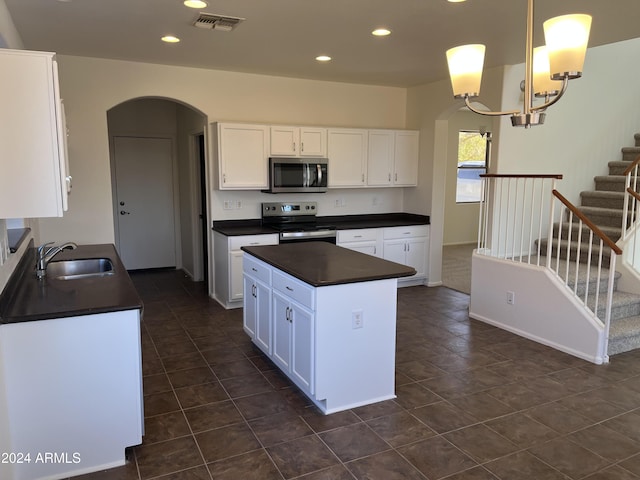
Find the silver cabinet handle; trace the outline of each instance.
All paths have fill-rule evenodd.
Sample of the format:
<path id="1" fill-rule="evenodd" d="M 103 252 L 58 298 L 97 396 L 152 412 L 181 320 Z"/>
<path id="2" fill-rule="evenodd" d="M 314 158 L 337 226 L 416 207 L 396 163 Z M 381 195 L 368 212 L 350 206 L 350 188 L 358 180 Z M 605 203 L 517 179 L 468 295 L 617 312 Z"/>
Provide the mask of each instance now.
<path id="1" fill-rule="evenodd" d="M 398 179 L 398 176 L 396 172 L 395 174 L 395 181 L 399 180 Z"/>
<path id="2" fill-rule="evenodd" d="M 292 151 L 295 152 L 296 150 L 296 144 L 297 143 L 293 142 L 293 147 Z"/>
<path id="3" fill-rule="evenodd" d="M 258 270 L 254 267 L 250 268 L 253 270 L 251 271 L 257 272 Z"/>
<path id="4" fill-rule="evenodd" d="M 293 290 L 291 287 L 287 286 L 285 288 L 290 291 L 294 291 Z"/>
<path id="5" fill-rule="evenodd" d="M 361 177 L 362 178 L 362 182 L 363 184 L 365 180 L 365 176 L 363 173 Z"/>
<path id="6" fill-rule="evenodd" d="M 354 235 L 354 238 L 362 238 L 362 235 Z"/>
<path id="7" fill-rule="evenodd" d="M 305 143 L 301 142 L 301 152 L 304 152 L 304 144 Z"/>
<path id="8" fill-rule="evenodd" d="M 390 183 L 391 179 L 391 175 L 389 172 L 388 176 L 388 180 Z"/>

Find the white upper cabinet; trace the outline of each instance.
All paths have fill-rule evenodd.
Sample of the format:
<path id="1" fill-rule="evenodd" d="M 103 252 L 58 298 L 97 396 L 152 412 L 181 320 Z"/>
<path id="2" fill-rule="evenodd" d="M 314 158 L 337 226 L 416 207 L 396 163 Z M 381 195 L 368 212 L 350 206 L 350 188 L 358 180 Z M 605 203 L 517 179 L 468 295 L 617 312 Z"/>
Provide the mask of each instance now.
<path id="1" fill-rule="evenodd" d="M 62 103 L 59 91 L 57 65 L 54 53 L 18 50 L 0 49 L 0 124 L 0 163 L 2 170 L 0 177 L 0 218 L 21 218 L 60 217 L 67 208 L 67 196 L 71 188 L 66 149 L 66 128 Z"/>
<path id="2" fill-rule="evenodd" d="M 327 128 L 287 126 L 270 126 L 271 156 L 327 157 Z"/>
<path id="3" fill-rule="evenodd" d="M 329 172 L 328 185 L 330 188 L 335 187 L 362 187 L 367 185 L 367 160 L 368 130 L 364 129 L 328 129 L 328 146 Z"/>
<path id="4" fill-rule="evenodd" d="M 373 186 L 389 186 L 393 184 L 395 145 L 395 135 L 393 131 L 387 130 L 370 130 L 368 134 L 368 185 Z"/>
<path id="5" fill-rule="evenodd" d="M 417 186 L 419 154 L 419 131 L 395 131 L 395 138 L 394 169 L 393 184 L 397 186 Z"/>
<path id="6" fill-rule="evenodd" d="M 269 138 L 270 128 L 266 125 L 218 123 L 212 125 L 211 133 L 215 146 L 214 150 L 219 168 L 219 189 L 256 190 L 268 188 L 268 178 Z"/>
<path id="7" fill-rule="evenodd" d="M 417 186 L 419 132 L 415 131 L 370 130 L 369 135 L 367 175 L 369 186 Z"/>

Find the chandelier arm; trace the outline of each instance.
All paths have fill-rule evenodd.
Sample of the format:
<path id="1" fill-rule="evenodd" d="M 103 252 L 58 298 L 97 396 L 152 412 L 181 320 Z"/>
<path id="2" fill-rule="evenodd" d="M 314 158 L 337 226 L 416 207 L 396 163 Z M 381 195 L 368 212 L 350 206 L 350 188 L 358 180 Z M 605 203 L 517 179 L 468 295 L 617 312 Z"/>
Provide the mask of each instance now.
<path id="1" fill-rule="evenodd" d="M 501 112 L 485 111 L 479 110 L 473 107 L 469 101 L 469 96 L 465 94 L 464 98 L 465 104 L 468 109 L 475 113 L 487 116 L 501 116 L 518 114 L 521 112 L 517 111 L 507 111 Z"/>
<path id="2" fill-rule="evenodd" d="M 568 85 L 569 78 L 566 74 L 563 78 L 563 82 L 562 87 L 558 94 L 554 96 L 551 100 L 541 105 L 531 108 L 532 111 L 543 111 L 557 102 L 563 96 L 567 89 Z"/>

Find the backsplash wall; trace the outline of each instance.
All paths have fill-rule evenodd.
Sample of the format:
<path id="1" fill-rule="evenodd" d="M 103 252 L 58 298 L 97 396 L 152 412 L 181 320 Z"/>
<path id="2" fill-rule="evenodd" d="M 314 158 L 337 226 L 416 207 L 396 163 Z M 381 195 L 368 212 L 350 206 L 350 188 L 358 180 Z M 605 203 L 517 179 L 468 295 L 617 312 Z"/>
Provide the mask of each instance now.
<path id="1" fill-rule="evenodd" d="M 210 204 L 212 208 L 212 220 L 251 219 L 261 218 L 261 203 L 266 202 L 313 201 L 318 203 L 317 215 L 322 216 L 403 212 L 403 194 L 404 188 L 374 188 L 372 189 L 336 189 L 320 194 L 269 194 L 256 191 L 243 191 L 213 190 Z"/>

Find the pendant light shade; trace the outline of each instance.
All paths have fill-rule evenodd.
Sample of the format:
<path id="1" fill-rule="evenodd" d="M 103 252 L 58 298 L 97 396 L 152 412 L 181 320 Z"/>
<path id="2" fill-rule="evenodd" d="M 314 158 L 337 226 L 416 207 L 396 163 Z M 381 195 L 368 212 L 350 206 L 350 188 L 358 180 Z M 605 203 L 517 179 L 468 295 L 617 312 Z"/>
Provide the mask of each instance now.
<path id="1" fill-rule="evenodd" d="M 548 54 L 546 46 L 543 46 L 534 48 L 533 55 L 533 89 L 536 96 L 543 97 L 549 95 L 555 95 L 559 92 L 562 85 L 561 82 L 558 82 L 551 79 Z"/>
<path id="2" fill-rule="evenodd" d="M 566 76 L 570 78 L 579 78 L 582 74 L 590 30 L 592 17 L 584 14 L 574 14 L 561 16 L 550 19 L 543 23 L 546 44 L 549 58 L 551 77 L 556 80 L 560 80 Z"/>
<path id="3" fill-rule="evenodd" d="M 485 45 L 479 44 L 470 44 L 449 49 L 446 53 L 452 88 L 454 93 L 454 97 L 459 98 L 466 96 L 471 97 L 475 97 L 479 95 L 484 61 L 485 49 Z"/>

